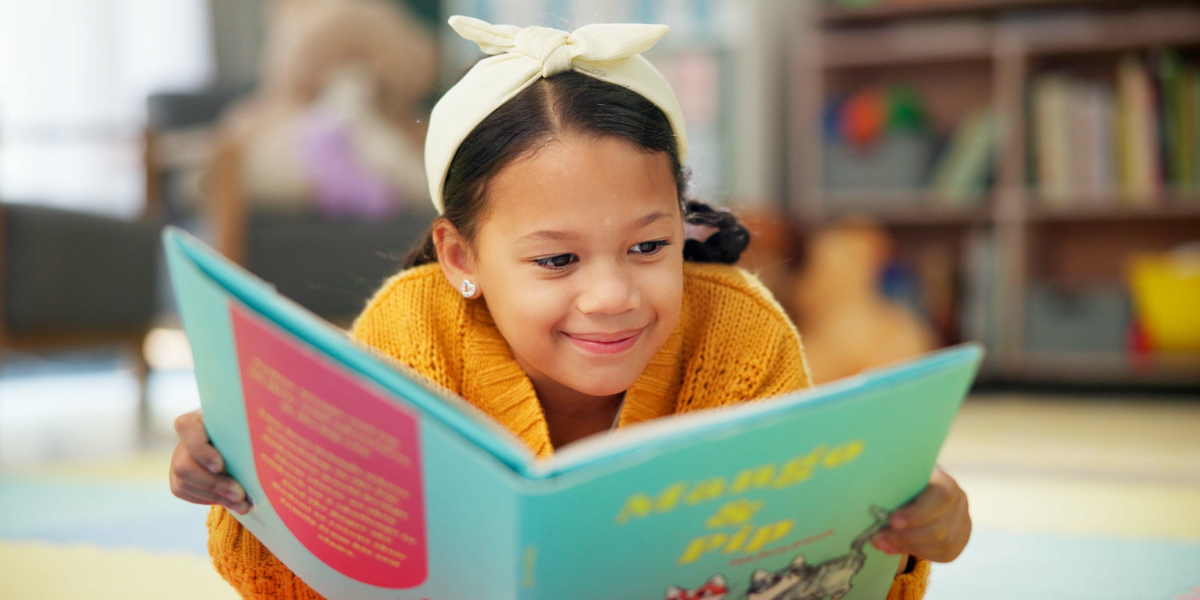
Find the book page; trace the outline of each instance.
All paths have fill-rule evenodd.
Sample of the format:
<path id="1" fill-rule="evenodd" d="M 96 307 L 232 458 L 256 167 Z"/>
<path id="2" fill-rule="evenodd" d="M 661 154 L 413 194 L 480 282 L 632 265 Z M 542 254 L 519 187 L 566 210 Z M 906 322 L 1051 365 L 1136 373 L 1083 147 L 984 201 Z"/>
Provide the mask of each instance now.
<path id="1" fill-rule="evenodd" d="M 327 361 L 296 345 L 239 304 L 231 303 L 230 308 L 256 471 L 267 499 L 292 534 L 315 556 L 345 576 L 367 584 L 390 588 L 411 588 L 425 581 L 427 569 L 424 500 L 417 418 L 412 413 Z"/>

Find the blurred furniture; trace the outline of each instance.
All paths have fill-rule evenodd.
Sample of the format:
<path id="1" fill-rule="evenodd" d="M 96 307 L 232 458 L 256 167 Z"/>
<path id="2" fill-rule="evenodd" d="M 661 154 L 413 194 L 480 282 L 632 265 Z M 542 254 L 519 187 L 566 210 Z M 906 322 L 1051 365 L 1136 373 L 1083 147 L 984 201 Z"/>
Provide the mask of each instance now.
<path id="1" fill-rule="evenodd" d="M 1121 194 L 1097 194 L 1076 189 L 1058 202 L 1049 202 L 1035 166 L 1038 121 L 1033 111 L 1034 82 L 1045 75 L 1063 73 L 1108 84 L 1116 81 L 1123 56 L 1137 53 L 1155 78 L 1160 49 L 1173 48 L 1193 64 L 1200 45 L 1200 2 L 1192 0 L 885 0 L 861 6 L 826 1 L 812 2 L 789 51 L 789 194 L 791 207 L 808 227 L 821 227 L 847 212 L 865 213 L 890 227 L 902 259 L 918 268 L 932 256 L 950 257 L 940 278 L 954 283 L 939 292 L 950 296 L 933 320 L 957 324 L 941 333 L 945 343 L 982 339 L 989 351 L 981 378 L 1002 382 L 1075 385 L 1200 386 L 1200 355 L 1162 353 L 1145 359 L 1116 347 L 1123 331 L 1131 331 L 1125 273 L 1129 258 L 1139 252 L 1160 252 L 1200 237 L 1200 191 L 1164 186 L 1145 202 L 1134 203 Z M 927 100 L 931 124 L 940 138 L 949 139 L 963 121 L 989 105 L 1000 133 L 990 156 L 992 177 L 981 202 L 970 204 L 948 203 L 930 190 L 882 192 L 827 188 L 824 180 L 832 159 L 824 143 L 826 105 L 864 86 L 910 85 Z M 1086 151 L 1093 145 L 1071 139 L 1068 153 Z M 1084 328 L 1104 320 L 1104 331 L 1065 331 L 1067 327 Z M 1067 105 L 1067 115 L 1082 107 Z"/>
<path id="2" fill-rule="evenodd" d="M 0 203 L 0 361 L 6 351 L 40 351 L 116 344 L 126 349 L 133 359 L 140 390 L 138 412 L 140 432 L 144 437 L 148 432 L 148 406 L 145 386 L 149 370 L 143 354 L 143 342 L 156 315 L 156 265 L 158 254 L 158 224 L 148 219 L 130 221 L 34 205 Z"/>
<path id="3" fill-rule="evenodd" d="M 373 294 L 388 277 L 399 271 L 407 251 L 420 240 L 436 216 L 431 207 L 407 208 L 393 217 L 382 220 L 332 219 L 313 211 L 297 212 L 251 208 L 242 181 L 241 150 L 233 140 L 224 138 L 217 142 L 211 172 L 210 220 L 214 246 L 225 255 L 276 287 L 278 291 L 318 315 L 340 326 L 348 326 Z"/>
<path id="4" fill-rule="evenodd" d="M 432 88 L 434 43 L 427 33 L 387 3 L 278 3 L 272 9 L 259 89 L 217 88 L 181 94 L 156 94 L 149 99 L 145 157 L 147 197 L 162 205 L 168 221 L 191 230 L 307 309 L 339 325 L 348 325 L 387 277 L 397 272 L 409 247 L 419 240 L 435 215 L 427 202 L 419 151 L 423 117 L 421 101 Z M 318 201 L 321 188 L 314 184 L 310 133 L 316 108 L 325 122 L 343 113 L 325 114 L 346 104 L 380 118 L 367 123 L 366 134 L 375 136 L 366 147 L 386 150 L 382 177 L 405 165 L 411 189 L 398 188 L 397 200 L 410 200 L 390 216 L 336 217 Z M 396 157 L 393 143 L 402 134 L 411 138 L 412 154 Z M 331 92 L 352 91 L 341 104 L 329 105 Z M 350 75 L 362 86 L 338 87 Z M 379 135 L 391 135 L 381 147 Z M 317 166 L 330 165 L 328 155 Z"/>
<path id="5" fill-rule="evenodd" d="M 187 227 L 200 213 L 203 173 L 207 169 L 213 150 L 216 125 L 222 114 L 232 103 L 248 94 L 252 88 L 248 86 L 217 87 L 184 92 L 154 93 L 147 98 L 147 123 L 144 133 L 144 155 L 145 191 L 147 205 L 162 212 L 163 219 L 169 223 Z"/>
<path id="6" fill-rule="evenodd" d="M 222 113 L 251 90 L 244 88 L 215 88 L 184 93 L 153 94 L 148 100 L 149 119 L 145 134 L 146 193 L 150 206 L 159 206 L 166 222 L 184 227 L 208 239 L 219 251 L 244 266 L 311 311 L 339 325 L 347 325 L 387 276 L 399 270 L 402 257 L 433 220 L 433 210 L 407 212 L 382 222 L 325 219 L 314 212 L 294 213 L 250 208 L 242 179 L 241 150 L 234 141 L 219 134 L 217 124 Z"/>

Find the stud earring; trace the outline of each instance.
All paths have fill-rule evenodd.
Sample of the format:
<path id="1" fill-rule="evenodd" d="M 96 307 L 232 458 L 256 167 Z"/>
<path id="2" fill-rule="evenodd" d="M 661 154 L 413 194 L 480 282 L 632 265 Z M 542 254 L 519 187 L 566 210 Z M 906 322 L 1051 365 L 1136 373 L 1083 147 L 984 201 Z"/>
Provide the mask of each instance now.
<path id="1" fill-rule="evenodd" d="M 476 293 L 477 289 L 476 285 L 469 280 L 464 278 L 460 287 L 460 291 L 465 298 L 472 298 Z"/>

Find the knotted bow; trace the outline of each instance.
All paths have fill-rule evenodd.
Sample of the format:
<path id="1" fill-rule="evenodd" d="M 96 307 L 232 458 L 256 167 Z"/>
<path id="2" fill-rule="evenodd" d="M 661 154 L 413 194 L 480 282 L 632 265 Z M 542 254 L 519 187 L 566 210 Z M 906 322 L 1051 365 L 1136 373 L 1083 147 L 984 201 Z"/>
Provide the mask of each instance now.
<path id="1" fill-rule="evenodd" d="M 681 110 L 669 84 L 640 54 L 654 46 L 669 30 L 666 25 L 628 24 L 596 24 L 584 26 L 570 33 L 550 28 L 536 26 L 521 28 L 509 25 L 494 25 L 470 17 L 452 16 L 448 22 L 463 38 L 473 41 L 490 57 L 479 62 L 439 100 L 432 113 L 425 148 L 425 160 L 432 201 L 440 214 L 444 209 L 443 194 L 446 173 L 459 145 L 482 120 L 522 90 L 542 78 L 573 70 L 601 80 L 623 86 L 647 98 L 665 113 L 676 135 L 679 160 L 685 161 L 688 147 Z"/>

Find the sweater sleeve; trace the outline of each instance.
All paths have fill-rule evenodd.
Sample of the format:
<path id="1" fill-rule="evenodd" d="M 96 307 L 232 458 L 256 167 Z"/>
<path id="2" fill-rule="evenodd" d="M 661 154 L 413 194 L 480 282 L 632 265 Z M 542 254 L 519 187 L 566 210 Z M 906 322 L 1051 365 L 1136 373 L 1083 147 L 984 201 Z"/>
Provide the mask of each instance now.
<path id="1" fill-rule="evenodd" d="M 212 506 L 207 521 L 209 533 L 208 547 L 217 571 L 245 600 L 325 600 L 313 590 L 285 566 L 251 533 L 222 506 Z"/>
<path id="2" fill-rule="evenodd" d="M 921 600 L 924 596 L 931 569 L 931 562 L 918 558 L 912 571 L 904 574 L 896 575 L 886 600 Z"/>

